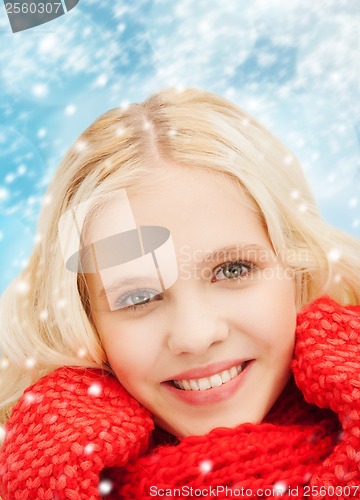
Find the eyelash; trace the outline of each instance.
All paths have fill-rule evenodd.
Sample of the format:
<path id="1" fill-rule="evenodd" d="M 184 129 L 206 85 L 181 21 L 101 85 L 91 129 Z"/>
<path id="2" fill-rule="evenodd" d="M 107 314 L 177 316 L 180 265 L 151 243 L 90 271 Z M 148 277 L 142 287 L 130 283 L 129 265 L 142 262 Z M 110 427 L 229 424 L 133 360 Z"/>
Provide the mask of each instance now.
<path id="1" fill-rule="evenodd" d="M 228 267 L 235 266 L 240 266 L 247 269 L 247 271 L 239 276 L 240 277 L 228 278 L 229 281 L 238 281 L 242 279 L 243 279 L 255 269 L 255 266 L 253 262 L 237 259 L 239 260 L 229 261 L 224 263 L 214 269 L 214 275 L 216 276 L 219 270 L 220 270 L 226 266 Z M 212 279 L 212 283 L 217 281 Z"/>
<path id="2" fill-rule="evenodd" d="M 118 309 L 127 310 L 138 310 L 142 308 L 147 306 L 149 303 L 153 301 L 155 297 L 159 297 L 161 293 L 157 292 L 156 293 L 152 298 L 146 302 L 137 304 L 130 305 L 125 307 L 121 307 Z M 126 300 L 133 295 L 137 293 L 143 293 L 144 291 L 148 291 L 148 289 L 138 289 L 130 292 L 128 292 L 121 296 L 117 299 L 116 303 L 122 303 Z M 161 299 L 157 299 L 155 300 L 159 300 Z"/>
<path id="3" fill-rule="evenodd" d="M 217 280 L 212 278 L 211 282 L 224 281 L 239 281 L 247 277 L 255 268 L 255 264 L 249 261 L 241 260 L 235 260 L 231 261 L 228 261 L 216 267 L 213 271 L 216 278 L 218 272 L 226 266 L 230 267 L 233 266 L 241 266 L 247 269 L 247 271 L 238 277 L 221 280 Z M 161 294 L 156 292 L 156 295 L 146 302 L 137 304 L 135 304 L 120 308 L 121 309 L 127 311 L 137 311 L 148 306 L 148 304 L 154 301 L 154 300 L 160 300 Z M 136 293 L 140 293 L 145 291 L 148 289 L 138 289 L 125 294 L 118 298 L 117 302 L 121 303 Z M 159 297 L 158 299 L 155 297 Z"/>

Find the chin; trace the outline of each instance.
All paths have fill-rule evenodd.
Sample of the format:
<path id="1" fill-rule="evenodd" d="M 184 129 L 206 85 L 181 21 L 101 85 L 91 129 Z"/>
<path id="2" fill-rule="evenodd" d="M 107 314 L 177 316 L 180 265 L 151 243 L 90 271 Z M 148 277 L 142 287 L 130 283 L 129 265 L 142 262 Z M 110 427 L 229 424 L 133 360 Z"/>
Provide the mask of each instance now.
<path id="1" fill-rule="evenodd" d="M 205 435 L 217 428 L 235 428 L 240 425 L 247 423 L 257 424 L 261 422 L 267 413 L 265 411 L 263 415 L 256 418 L 248 417 L 249 418 L 238 416 L 234 418 L 223 419 L 225 418 L 220 418 L 208 423 L 200 422 L 188 422 L 185 426 L 184 424 L 180 425 L 166 423 L 157 419 L 155 419 L 156 424 L 164 430 L 179 438 L 183 438 L 191 436 L 200 436 Z"/>

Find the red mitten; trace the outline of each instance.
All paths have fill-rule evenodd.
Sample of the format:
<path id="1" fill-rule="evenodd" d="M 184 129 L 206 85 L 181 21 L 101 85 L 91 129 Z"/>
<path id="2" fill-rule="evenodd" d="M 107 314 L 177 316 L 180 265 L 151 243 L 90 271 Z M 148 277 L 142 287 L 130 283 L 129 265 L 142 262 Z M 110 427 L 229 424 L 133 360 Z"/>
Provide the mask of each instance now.
<path id="1" fill-rule="evenodd" d="M 323 408 L 329 408 L 338 414 L 343 432 L 339 433 L 339 443 L 312 478 L 311 485 L 325 486 L 323 498 L 331 498 L 332 488 L 327 490 L 326 486 L 342 487 L 349 486 L 350 490 L 338 491 L 343 496 L 360 497 L 360 308 L 341 306 L 325 296 L 303 309 L 298 316 L 297 337 L 294 360 L 292 366 L 296 383 L 303 393 L 307 401 Z"/>
<path id="2" fill-rule="evenodd" d="M 99 473 L 106 467 L 121 467 L 146 449 L 153 423 L 149 413 L 125 391 L 115 378 L 99 370 L 63 367 L 44 377 L 26 391 L 14 408 L 10 419 L 7 424 L 5 441 L 0 453 L 0 494 L 3 500 L 48 499 L 96 500 L 100 498 L 99 483 Z"/>

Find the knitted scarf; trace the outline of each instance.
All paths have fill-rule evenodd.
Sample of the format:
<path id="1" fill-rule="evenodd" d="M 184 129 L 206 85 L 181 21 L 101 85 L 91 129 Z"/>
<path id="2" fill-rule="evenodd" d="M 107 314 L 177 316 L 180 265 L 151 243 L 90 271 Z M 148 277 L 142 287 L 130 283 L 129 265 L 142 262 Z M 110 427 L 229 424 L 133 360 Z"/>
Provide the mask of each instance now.
<path id="1" fill-rule="evenodd" d="M 283 498 L 293 497 L 295 491 L 300 499 L 311 488 L 303 489 L 316 474 L 325 458 L 329 456 L 340 437 L 339 432 L 341 428 L 334 414 L 307 404 L 298 390 L 290 383 L 266 421 L 260 425 L 244 424 L 234 429 L 222 428 L 216 429 L 204 436 L 187 437 L 175 446 L 163 445 L 155 449 L 148 455 L 128 464 L 125 472 L 118 469 L 103 471 L 102 480 L 110 480 L 114 487 L 113 499 L 150 499 L 165 493 L 176 498 L 184 498 L 191 495 L 205 497 L 216 494 L 216 498 L 227 498 L 241 495 L 262 498 L 261 491 L 267 499 L 272 491 L 276 497 L 281 493 Z"/>
<path id="2" fill-rule="evenodd" d="M 153 422 L 149 413 L 126 392 L 115 378 L 98 370 L 88 370 L 76 367 L 61 368 L 41 379 L 26 391 L 15 407 L 6 428 L 5 441 L 0 453 L 0 493 L 3 500 L 54 499 L 91 500 L 100 499 L 131 499 L 208 497 L 225 498 L 237 497 L 270 498 L 360 498 L 360 310 L 340 306 L 327 298 L 321 298 L 306 308 L 298 315 L 297 340 L 292 368 L 294 376 L 262 424 L 243 424 L 233 429 L 218 428 L 203 436 L 190 436 L 179 440 L 158 429 L 152 432 Z"/>

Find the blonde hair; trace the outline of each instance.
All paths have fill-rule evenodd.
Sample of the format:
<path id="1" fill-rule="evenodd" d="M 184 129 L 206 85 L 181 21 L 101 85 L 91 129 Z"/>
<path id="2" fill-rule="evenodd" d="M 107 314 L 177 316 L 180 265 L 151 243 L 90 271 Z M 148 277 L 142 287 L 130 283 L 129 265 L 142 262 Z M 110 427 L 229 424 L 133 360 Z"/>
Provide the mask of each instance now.
<path id="1" fill-rule="evenodd" d="M 276 253 L 294 269 L 298 287 L 298 308 L 322 294 L 327 294 L 341 303 L 359 304 L 360 300 L 360 241 L 326 224 L 320 215 L 296 158 L 264 127 L 228 101 L 210 93 L 194 89 L 183 90 L 169 89 L 153 95 L 143 103 L 111 110 L 99 117 L 80 137 L 71 148 L 57 170 L 47 196 L 48 204 L 43 208 L 39 222 L 39 238 L 26 268 L 4 293 L 0 303 L 1 323 L 1 350 L 3 354 L 0 389 L 1 421 L 5 421 L 13 405 L 26 387 L 57 367 L 74 365 L 100 368 L 110 371 L 100 340 L 92 323 L 83 276 L 66 270 L 59 243 L 58 220 L 64 212 L 95 195 L 105 195 L 121 188 L 134 188 L 143 184 L 151 190 L 151 173 L 157 162 L 171 162 L 177 165 L 205 169 L 230 178 L 241 186 L 263 220 Z"/>

